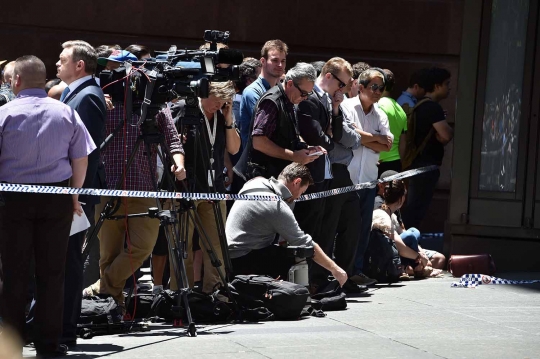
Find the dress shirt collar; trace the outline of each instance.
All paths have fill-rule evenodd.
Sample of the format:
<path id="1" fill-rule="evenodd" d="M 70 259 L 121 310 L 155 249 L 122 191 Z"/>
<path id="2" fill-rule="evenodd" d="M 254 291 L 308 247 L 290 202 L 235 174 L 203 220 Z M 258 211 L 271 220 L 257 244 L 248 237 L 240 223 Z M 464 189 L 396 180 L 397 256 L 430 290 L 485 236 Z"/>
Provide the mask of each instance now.
<path id="1" fill-rule="evenodd" d="M 406 91 L 404 91 L 403 90 L 402 95 L 407 97 L 411 100 L 413 104 L 416 104 L 418 100 L 417 99 L 417 98 L 410 93 Z"/>
<path id="2" fill-rule="evenodd" d="M 70 91 L 67 96 L 70 96 L 80 85 L 89 80 L 93 77 L 92 75 L 88 75 L 74 81 L 68 86 L 70 90 Z"/>
<path id="3" fill-rule="evenodd" d="M 47 94 L 44 89 L 38 88 L 30 88 L 22 90 L 17 94 L 16 98 L 30 97 L 47 97 Z"/>
<path id="4" fill-rule="evenodd" d="M 327 93 L 324 91 L 315 83 L 313 90 L 322 98 L 322 97 Z"/>

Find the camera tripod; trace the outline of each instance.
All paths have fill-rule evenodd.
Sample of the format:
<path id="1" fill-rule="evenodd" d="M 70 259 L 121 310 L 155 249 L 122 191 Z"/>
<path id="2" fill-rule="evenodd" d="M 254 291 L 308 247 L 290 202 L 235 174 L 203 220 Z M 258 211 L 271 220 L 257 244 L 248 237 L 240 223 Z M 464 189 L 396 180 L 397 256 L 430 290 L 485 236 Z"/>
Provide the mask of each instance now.
<path id="1" fill-rule="evenodd" d="M 181 199 L 178 213 L 175 209 L 175 205 L 173 201 L 170 210 L 163 210 L 160 200 L 156 198 L 156 207 L 151 207 L 147 213 L 123 215 L 114 215 L 120 207 L 120 198 L 111 198 L 106 204 L 92 232 L 88 237 L 83 248 L 83 260 L 87 257 L 91 247 L 105 220 L 121 220 L 126 218 L 147 217 L 159 219 L 164 231 L 171 259 L 173 274 L 178 284 L 179 292 L 177 305 L 172 308 L 175 317 L 173 321 L 173 326 L 181 326 L 183 313 L 182 307 L 185 311 L 186 319 L 188 324 L 187 331 L 190 336 L 196 336 L 197 331 L 192 318 L 188 297 L 191 292 L 188 282 L 184 261 L 187 257 L 188 228 L 190 221 L 198 231 L 201 245 L 211 258 L 211 263 L 216 269 L 228 297 L 235 304 L 227 284 L 227 276 L 220 270 L 221 262 L 217 257 L 198 214 L 194 209 L 193 201 Z M 146 153 L 150 166 L 150 174 L 155 172 L 151 162 L 152 146 L 160 145 L 162 150 L 157 153 L 164 166 L 173 162 L 172 156 L 164 140 L 164 136 L 160 133 L 156 122 L 152 120 L 141 121 L 141 133 L 129 157 L 127 164 L 117 185 L 119 190 L 140 146 L 144 144 Z M 217 227 L 220 234 L 221 243 L 225 243 L 224 227 L 219 206 L 214 203 Z M 170 172 L 164 171 L 162 183 L 168 183 L 174 187 L 175 182 Z M 223 247 L 224 257 L 228 259 L 227 247 Z M 157 182 L 152 182 L 155 191 L 159 191 Z M 151 110 L 152 114 L 157 112 Z M 177 218 L 180 213 L 180 220 Z M 187 186 L 183 184 L 187 191 Z"/>

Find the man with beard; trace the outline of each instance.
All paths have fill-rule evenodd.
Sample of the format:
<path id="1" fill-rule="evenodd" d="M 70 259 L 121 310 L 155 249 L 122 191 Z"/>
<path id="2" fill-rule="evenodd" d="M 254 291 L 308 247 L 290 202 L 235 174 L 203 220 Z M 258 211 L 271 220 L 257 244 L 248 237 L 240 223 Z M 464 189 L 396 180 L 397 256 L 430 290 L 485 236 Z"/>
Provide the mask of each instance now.
<path id="1" fill-rule="evenodd" d="M 242 148 L 245 148 L 250 134 L 250 126 L 256 104 L 262 95 L 271 88 L 275 86 L 281 77 L 285 72 L 286 62 L 286 58 L 288 51 L 288 46 L 282 41 L 277 39 L 267 41 L 262 48 L 260 61 L 262 65 L 260 76 L 243 91 L 242 96 L 242 100 L 240 106 L 240 118 L 237 119 L 242 142 Z"/>

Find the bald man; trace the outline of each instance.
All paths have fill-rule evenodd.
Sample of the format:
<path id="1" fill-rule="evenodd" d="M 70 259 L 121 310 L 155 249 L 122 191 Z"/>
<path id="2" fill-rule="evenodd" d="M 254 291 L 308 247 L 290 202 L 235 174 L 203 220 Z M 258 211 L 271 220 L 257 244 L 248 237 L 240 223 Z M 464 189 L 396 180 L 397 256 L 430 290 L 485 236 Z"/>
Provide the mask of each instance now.
<path id="1" fill-rule="evenodd" d="M 0 203 L 0 251 L 4 274 L 4 292 L 0 301 L 4 324 L 24 339 L 26 290 L 29 277 L 31 256 L 35 254 L 36 293 L 39 300 L 35 307 L 34 330 L 32 336 L 38 356 L 45 357 L 64 355 L 68 347 L 59 344 L 62 331 L 64 276 L 66 253 L 73 216 L 83 214 L 77 195 L 64 195 L 0 192 L 4 199 Z M 68 106 L 47 96 L 44 90 L 46 73 L 44 63 L 35 56 L 22 56 L 15 61 L 11 80 L 12 88 L 16 98 L 0 108 L 0 182 L 65 187 L 71 182 L 71 187 L 81 187 L 84 181 L 89 155 L 96 147 L 78 114 Z"/>

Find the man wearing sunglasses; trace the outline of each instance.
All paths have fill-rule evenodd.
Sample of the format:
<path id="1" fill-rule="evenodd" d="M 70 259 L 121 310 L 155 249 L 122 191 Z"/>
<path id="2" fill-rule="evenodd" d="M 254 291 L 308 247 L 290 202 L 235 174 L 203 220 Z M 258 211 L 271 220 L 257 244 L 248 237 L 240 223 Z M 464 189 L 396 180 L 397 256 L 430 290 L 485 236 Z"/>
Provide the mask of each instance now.
<path id="1" fill-rule="evenodd" d="M 307 99 L 298 105 L 297 115 L 300 134 L 308 145 L 323 147 L 328 152 L 307 165 L 315 184 L 310 186 L 306 193 L 314 193 L 328 190 L 333 179 L 332 166 L 329 155 L 334 151 L 335 141 L 340 141 L 343 133 L 343 119 L 340 108 L 347 86 L 351 83 L 353 70 L 349 62 L 338 57 L 329 60 L 324 64 L 320 74 L 315 83 L 313 93 Z M 301 229 L 312 236 L 315 242 L 319 244 L 325 253 L 331 257 L 334 252 L 335 229 L 339 216 L 334 216 L 336 224 L 323 221 L 326 203 L 334 203 L 325 198 L 302 202 L 298 202 L 295 207 L 294 213 Z M 340 262 L 339 266 L 347 271 L 347 267 L 352 267 L 357 236 L 349 236 L 352 240 L 342 240 L 336 244 L 335 259 Z M 311 268 L 310 282 L 312 290 L 316 291 L 318 287 L 323 287 L 329 272 L 317 264 L 313 264 Z M 323 228 L 329 225 L 334 229 L 332 234 L 321 236 Z M 350 181 L 348 172 L 343 175 Z M 337 171 L 337 177 L 342 176 L 342 172 Z M 332 206 L 335 212 L 337 207 Z M 347 259 L 346 251 L 349 255 Z"/>
<path id="2" fill-rule="evenodd" d="M 276 178 L 285 167 L 293 161 L 304 165 L 314 161 L 320 156 L 316 153 L 327 151 L 318 146 L 310 147 L 300 139 L 294 106 L 308 98 L 312 93 L 316 76 L 316 72 L 312 65 L 305 63 L 299 63 L 288 71 L 283 84 L 279 83 L 264 94 L 258 102 L 254 111 L 255 115 L 250 128 L 250 136 L 246 147 L 233 171 L 245 180 L 259 176 Z"/>
<path id="3" fill-rule="evenodd" d="M 360 135 L 361 145 L 353 151 L 354 156 L 348 167 L 353 184 L 357 184 L 372 181 L 378 179 L 378 170 L 377 165 L 379 158 L 379 152 L 390 151 L 393 140 L 393 136 L 389 128 L 388 116 L 376 105 L 385 89 L 385 79 L 383 71 L 377 68 L 371 68 L 361 73 L 359 77 L 359 96 L 344 101 L 341 105 L 344 117 L 351 121 L 356 132 Z M 374 202 L 376 193 L 374 188 L 368 188 L 357 191 L 360 202 L 360 215 L 356 222 L 360 237 L 358 243 L 354 268 L 354 274 L 350 279 L 356 283 L 366 285 L 375 284 L 375 280 L 369 278 L 362 273 L 364 255 L 368 244 L 371 227 Z"/>

